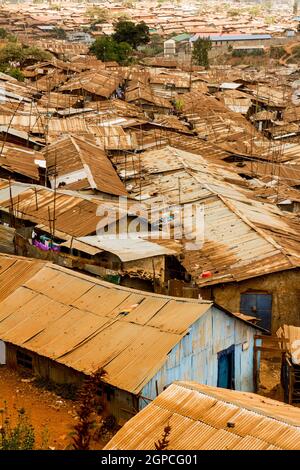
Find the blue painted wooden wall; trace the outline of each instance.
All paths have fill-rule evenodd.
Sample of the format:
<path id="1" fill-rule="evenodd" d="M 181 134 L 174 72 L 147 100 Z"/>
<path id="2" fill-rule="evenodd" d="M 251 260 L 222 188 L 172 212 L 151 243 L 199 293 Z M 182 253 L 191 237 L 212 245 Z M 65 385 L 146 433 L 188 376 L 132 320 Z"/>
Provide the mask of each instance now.
<path id="1" fill-rule="evenodd" d="M 157 388 L 159 393 L 163 392 L 164 387 L 176 380 L 191 380 L 217 387 L 218 367 L 217 353 L 235 344 L 235 390 L 254 391 L 253 376 L 253 355 L 254 337 L 259 331 L 236 318 L 232 317 L 213 306 L 209 311 L 202 316 L 190 329 L 188 334 L 170 351 L 167 361 L 142 390 L 142 396 L 154 399 L 157 395 Z M 146 403 L 140 400 L 140 408 L 144 407 Z"/>

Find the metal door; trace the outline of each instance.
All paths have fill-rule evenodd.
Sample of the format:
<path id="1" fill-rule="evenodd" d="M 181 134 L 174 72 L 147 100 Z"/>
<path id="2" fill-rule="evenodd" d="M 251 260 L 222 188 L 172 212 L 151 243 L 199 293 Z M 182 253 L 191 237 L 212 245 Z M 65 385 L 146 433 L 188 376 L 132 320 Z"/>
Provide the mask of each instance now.
<path id="1" fill-rule="evenodd" d="M 272 295 L 263 293 L 246 293 L 242 294 L 241 293 L 240 311 L 245 314 L 256 317 L 261 320 L 257 324 L 267 330 L 271 331 L 272 313 Z"/>
<path id="2" fill-rule="evenodd" d="M 217 386 L 222 388 L 235 389 L 235 374 L 234 351 L 234 346 L 232 346 L 218 353 L 218 381 Z"/>

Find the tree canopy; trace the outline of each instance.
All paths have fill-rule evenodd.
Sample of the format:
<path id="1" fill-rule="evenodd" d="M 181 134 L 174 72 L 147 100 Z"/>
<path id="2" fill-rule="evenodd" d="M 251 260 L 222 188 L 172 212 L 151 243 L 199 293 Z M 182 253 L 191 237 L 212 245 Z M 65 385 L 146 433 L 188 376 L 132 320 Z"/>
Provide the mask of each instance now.
<path id="1" fill-rule="evenodd" d="M 193 48 L 192 55 L 193 59 L 196 64 L 202 66 L 207 67 L 209 66 L 209 62 L 208 53 L 211 49 L 212 47 L 212 43 L 209 39 L 203 38 L 198 38 L 193 44 Z"/>
<path id="2" fill-rule="evenodd" d="M 22 66 L 32 63 L 38 62 L 40 61 L 47 60 L 52 57 L 49 53 L 35 46 L 28 47 L 22 44 L 16 43 L 8 43 L 5 47 L 0 50 L 0 61 L 1 65 L 6 65 L 11 66 L 15 65 Z"/>
<path id="3" fill-rule="evenodd" d="M 130 45 L 125 42 L 117 42 L 114 38 L 110 37 L 101 37 L 96 39 L 90 47 L 90 52 L 96 55 L 97 59 L 101 60 L 105 62 L 111 61 L 115 61 L 120 64 L 124 64 L 129 63 L 132 57 L 132 49 Z"/>
<path id="4" fill-rule="evenodd" d="M 113 35 L 114 40 L 120 43 L 125 42 L 131 45 L 135 50 L 139 45 L 147 44 L 150 40 L 149 27 L 143 22 L 136 24 L 130 21 L 125 20 L 121 20 L 116 23 L 115 28 L 115 32 Z"/>

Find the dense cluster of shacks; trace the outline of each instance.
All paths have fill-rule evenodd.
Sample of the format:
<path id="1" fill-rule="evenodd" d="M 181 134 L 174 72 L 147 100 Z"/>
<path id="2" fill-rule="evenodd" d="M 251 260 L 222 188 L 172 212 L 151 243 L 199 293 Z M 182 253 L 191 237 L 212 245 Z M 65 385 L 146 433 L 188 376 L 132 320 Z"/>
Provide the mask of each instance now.
<path id="1" fill-rule="evenodd" d="M 96 7 L 106 9 L 109 13 L 97 23 L 97 11 L 94 16 L 90 12 L 92 5 L 88 3 L 56 2 L 51 9 L 48 4 L 7 4 L 1 5 L 0 14 L 0 23 L 12 33 L 24 39 L 50 38 L 55 27 L 61 27 L 69 35 L 69 39 L 76 41 L 89 41 L 88 36 L 83 34 L 92 24 L 96 25 L 88 32 L 91 38 L 104 34 L 112 34 L 114 23 L 120 17 L 125 17 L 135 22 L 144 21 L 149 27 L 151 32 L 163 36 L 200 33 L 205 35 L 218 34 L 261 34 L 270 33 L 281 36 L 286 30 L 297 30 L 298 22 L 292 10 L 283 4 L 272 5 L 272 9 L 267 15 L 263 10 L 255 12 L 255 6 L 252 2 L 247 3 L 243 2 L 243 9 L 234 2 L 228 2 L 225 8 L 220 8 L 219 2 L 213 0 L 205 4 L 196 2 L 191 3 L 161 2 L 156 3 L 152 1 L 135 2 L 132 6 L 129 2 L 105 1 L 96 3 Z M 271 24 L 267 19 L 268 15 L 272 17 Z"/>
<path id="2" fill-rule="evenodd" d="M 0 363 L 23 368 L 61 383 L 78 382 L 101 366 L 107 371 L 103 392 L 108 411 L 122 424 L 153 400 L 115 439 L 108 448 L 149 448 L 168 422 L 173 423 L 172 448 L 292 449 L 299 444 L 299 414 L 288 405 L 277 405 L 248 393 L 256 390 L 261 334 L 278 334 L 278 343 L 283 352 L 287 403 L 299 403 L 299 376 L 298 353 L 291 345 L 299 338 L 300 272 L 300 111 L 297 87 L 300 78 L 297 67 L 287 66 L 265 71 L 246 66 L 185 69 L 174 60 L 155 59 L 129 67 L 98 61 L 75 46 L 68 49 L 69 60 L 53 59 L 24 68 L 25 83 L 0 73 L 0 325 Z M 187 225 L 175 214 L 194 206 L 201 208 L 204 232 L 200 245 L 191 249 L 189 244 L 197 238 L 193 208 Z M 212 389 L 206 385 L 244 391 L 239 393 Z"/>
<path id="3" fill-rule="evenodd" d="M 297 69 L 283 67 L 267 73 L 249 68 L 212 68 L 208 70 L 187 71 L 170 67 L 169 60 L 157 59 L 158 64 L 121 67 L 113 63 L 102 63 L 88 55 L 67 63 L 55 58 L 47 62 L 28 67 L 23 72 L 27 78 L 25 84 L 1 74 L 0 134 L 1 138 L 0 174 L 2 178 L 0 196 L 2 221 L 16 232 L 13 244 L 8 243 L 7 250 L 20 254 L 55 259 L 60 264 L 81 269 L 125 285 L 166 294 L 192 296 L 213 299 L 232 311 L 240 312 L 240 296 L 247 290 L 265 289 L 273 295 L 272 315 L 265 312 L 262 324 L 266 329 L 276 331 L 284 319 L 289 323 L 298 321 L 297 290 L 299 259 L 299 185 L 300 165 L 298 136 L 300 132 L 300 115 L 297 103 Z M 205 238 L 200 250 L 187 250 L 184 242 L 174 235 L 176 228 L 173 221 L 169 238 L 162 236 L 168 207 L 184 207 L 197 203 L 204 207 Z M 99 231 L 112 228 L 113 222 L 107 218 L 106 211 L 112 209 L 116 214 L 116 231 L 128 231 L 124 224 L 133 221 L 139 204 L 145 209 L 152 226 L 152 234 L 144 227 L 137 240 L 127 239 L 122 240 L 98 239 Z M 193 238 L 195 227 L 183 227 L 185 237 Z M 43 251 L 41 236 L 52 242 Z M 126 205 L 120 207 L 119 196 L 128 197 Z M 246 299 L 243 313 L 251 314 Z"/>

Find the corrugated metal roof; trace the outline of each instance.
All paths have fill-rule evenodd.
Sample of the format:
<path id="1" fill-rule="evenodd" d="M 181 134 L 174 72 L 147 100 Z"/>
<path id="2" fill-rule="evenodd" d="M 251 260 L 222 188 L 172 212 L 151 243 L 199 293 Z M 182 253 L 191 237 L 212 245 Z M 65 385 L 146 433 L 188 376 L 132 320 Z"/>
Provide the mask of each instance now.
<path id="1" fill-rule="evenodd" d="M 137 156 L 133 156 L 133 163 L 127 162 L 125 178 L 132 195 L 138 198 L 140 194 L 147 196 L 147 202 L 163 205 L 178 205 L 180 191 L 180 204 L 197 203 L 204 206 L 204 243 L 200 250 L 186 251 L 183 263 L 185 267 L 194 277 L 197 282 L 202 285 L 240 280 L 300 266 L 299 235 L 300 231 L 297 217 L 283 213 L 280 209 L 264 200 L 256 199 L 252 191 L 238 175 L 235 170 L 211 163 L 203 157 L 170 147 L 166 147 L 162 149 L 149 151 Z M 119 160 L 116 164 L 119 175 L 125 170 L 125 161 Z M 201 278 L 202 271 L 211 271 L 212 276 L 208 278 Z M 190 235 L 196 231 L 193 227 Z"/>
<path id="2" fill-rule="evenodd" d="M 0 181 L 0 207 L 4 210 L 8 211 L 13 203 L 13 209 L 16 216 L 22 219 L 29 220 L 44 227 L 44 230 L 50 231 L 49 213 L 53 218 L 54 210 L 54 200 L 55 202 L 55 229 L 59 233 L 72 236 L 75 237 L 86 236 L 96 232 L 98 224 L 100 225 L 103 220 L 107 225 L 107 220 L 104 215 L 106 210 L 112 207 L 113 203 L 112 201 L 107 202 L 82 196 L 77 193 L 57 190 L 55 196 L 53 190 L 38 186 L 28 185 L 20 183 L 12 182 L 10 190 L 8 181 Z M 116 215 L 117 220 L 125 214 L 117 210 Z M 103 207 L 102 208 L 101 216 L 96 214 L 99 206 Z M 10 191 L 12 194 L 12 202 L 10 196 Z"/>
<path id="3" fill-rule="evenodd" d="M 199 33 L 192 37 L 190 40 L 192 42 L 196 41 L 199 38 L 207 38 L 214 42 L 231 41 L 240 41 L 261 40 L 269 40 L 273 37 L 269 34 L 224 34 L 220 35 L 214 34 L 203 34 Z"/>
<path id="4" fill-rule="evenodd" d="M 126 101 L 131 102 L 141 103 L 145 102 L 157 107 L 157 108 L 161 108 L 172 109 L 172 105 L 171 105 L 170 101 L 157 95 L 149 86 L 146 86 L 139 84 L 131 87 L 127 89 L 126 94 Z"/>
<path id="5" fill-rule="evenodd" d="M 0 301 L 1 301 L 17 289 L 24 282 L 25 282 L 37 272 L 38 272 L 45 263 L 43 261 L 39 261 L 33 262 L 29 259 L 13 257 L 0 254 Z"/>
<path id="6" fill-rule="evenodd" d="M 96 72 L 84 72 L 71 79 L 66 83 L 59 88 L 59 91 L 67 91 L 84 90 L 92 94 L 108 98 L 113 94 L 121 82 L 122 78 L 110 72 L 103 70 L 99 70 Z"/>
<path id="7" fill-rule="evenodd" d="M 101 126 L 90 125 L 89 130 L 98 138 L 95 140 L 100 141 L 106 150 L 134 150 L 138 147 L 137 141 L 134 135 L 126 134 L 122 127 L 118 125 L 105 125 Z"/>
<path id="8" fill-rule="evenodd" d="M 155 450 L 155 443 L 163 436 L 164 428 L 168 425 L 171 429 L 168 438 L 169 443 L 168 450 L 269 450 L 273 449 L 300 450 L 300 411 L 294 407 L 251 393 L 241 392 L 202 385 L 192 382 L 176 382 L 171 385 L 154 400 L 121 428 L 106 446 L 104 450 Z"/>
<path id="9" fill-rule="evenodd" d="M 136 237 L 130 239 L 130 234 L 124 234 L 124 236 L 128 238 L 123 238 L 121 233 L 117 238 L 113 239 L 108 237 L 91 236 L 87 237 L 81 237 L 76 239 L 85 244 L 97 247 L 101 250 L 107 251 L 113 253 L 119 257 L 122 262 L 130 261 L 147 258 L 155 256 L 170 255 L 175 255 L 176 252 L 165 247 L 149 241 Z"/>
<path id="10" fill-rule="evenodd" d="M 33 271 L 27 268 L 25 280 L 24 275 L 25 267 L 22 263 L 22 276 L 16 285 L 15 257 L 4 259 L 3 275 L 8 274 L 0 305 L 0 338 L 84 373 L 88 374 L 103 366 L 107 372 L 107 382 L 119 388 L 137 394 L 153 376 L 165 361 L 169 352 L 181 339 L 193 323 L 210 309 L 212 303 L 207 301 L 174 298 L 130 289 L 113 285 L 51 264 L 42 264 L 27 260 L 28 266 L 33 265 Z"/>
<path id="11" fill-rule="evenodd" d="M 37 181 L 39 181 L 39 162 L 42 162 L 44 159 L 40 153 L 33 150 L 28 149 L 7 143 L 3 147 L 2 151 L 2 155 L 0 157 L 0 166 L 4 168 L 13 173 L 24 175 Z"/>
<path id="12" fill-rule="evenodd" d="M 64 182 L 67 188 L 69 183 L 73 183 L 79 180 L 83 180 L 82 188 L 89 187 L 107 193 L 115 195 L 126 195 L 127 191 L 119 178 L 106 154 L 100 147 L 93 144 L 80 137 L 74 135 L 70 135 L 53 143 L 45 148 L 43 154 L 46 160 L 48 173 L 54 187 Z"/>

